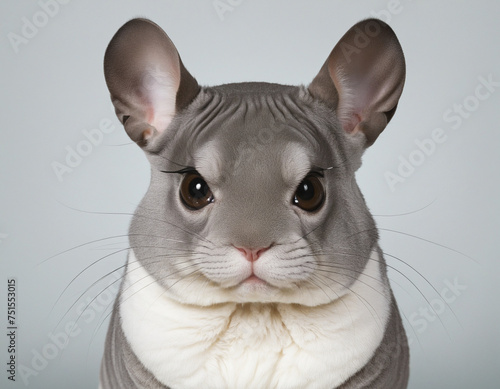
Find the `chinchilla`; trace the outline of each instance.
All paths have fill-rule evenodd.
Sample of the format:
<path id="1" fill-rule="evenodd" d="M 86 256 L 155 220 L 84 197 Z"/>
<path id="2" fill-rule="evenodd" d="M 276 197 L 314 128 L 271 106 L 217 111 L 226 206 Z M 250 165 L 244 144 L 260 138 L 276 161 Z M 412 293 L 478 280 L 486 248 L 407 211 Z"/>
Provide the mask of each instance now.
<path id="1" fill-rule="evenodd" d="M 394 31 L 381 20 L 369 19 L 354 25 L 338 42 L 309 86 L 292 86 L 258 82 L 238 83 L 202 88 L 185 68 L 173 43 L 160 27 L 146 19 L 134 19 L 122 26 L 109 43 L 104 60 L 105 77 L 117 115 L 129 137 L 141 147 L 152 166 L 150 186 L 132 218 L 129 235 L 130 249 L 126 270 L 110 322 L 100 376 L 101 389 L 132 388 L 324 389 L 341 388 L 399 389 L 407 387 L 409 354 L 406 336 L 388 278 L 376 226 L 354 178 L 365 149 L 372 145 L 394 115 L 405 82 L 405 59 Z"/>

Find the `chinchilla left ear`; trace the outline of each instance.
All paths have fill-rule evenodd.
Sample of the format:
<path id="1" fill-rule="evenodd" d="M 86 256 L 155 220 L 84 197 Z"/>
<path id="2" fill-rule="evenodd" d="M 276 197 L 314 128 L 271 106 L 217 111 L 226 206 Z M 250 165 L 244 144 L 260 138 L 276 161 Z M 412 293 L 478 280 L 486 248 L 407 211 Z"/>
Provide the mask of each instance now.
<path id="1" fill-rule="evenodd" d="M 176 113 L 188 105 L 196 96 L 200 89 L 198 84 L 185 68 L 173 43 L 161 28 L 149 20 L 143 19 L 132 19 L 119 29 L 112 39 L 107 48 L 104 59 L 104 70 L 106 82 L 119 120 L 123 123 L 126 131 L 130 138 L 143 147 L 159 134 L 166 130 Z"/>

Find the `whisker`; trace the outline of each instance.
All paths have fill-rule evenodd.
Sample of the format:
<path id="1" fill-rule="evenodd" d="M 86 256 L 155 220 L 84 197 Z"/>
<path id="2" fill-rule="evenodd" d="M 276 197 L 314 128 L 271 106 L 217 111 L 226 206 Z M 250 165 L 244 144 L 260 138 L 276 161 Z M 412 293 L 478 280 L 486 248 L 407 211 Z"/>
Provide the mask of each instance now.
<path id="1" fill-rule="evenodd" d="M 212 242 L 200 235 L 190 231 L 186 230 L 179 226 L 175 224 L 162 219 L 158 219 L 136 213 L 124 212 L 108 212 L 88 211 L 75 208 L 67 205 L 57 200 L 56 200 L 59 204 L 67 208 L 75 211 L 89 214 L 102 215 L 118 215 L 125 216 L 142 217 L 146 217 L 152 220 L 156 221 L 170 225 L 179 229 L 187 234 L 194 236 L 203 241 L 213 244 Z M 137 209 L 142 207 L 139 205 L 138 204 Z M 142 208 L 146 209 L 143 206 Z"/>
<path id="2" fill-rule="evenodd" d="M 321 263 L 317 263 L 314 265 L 319 266 L 321 266 L 335 268 L 343 270 L 351 271 L 355 271 L 351 268 L 338 266 L 338 265 L 329 264 Z M 411 295 L 397 280 L 391 279 L 390 278 L 391 284 L 393 283 L 397 285 L 409 296 L 411 296 Z M 380 281 L 376 277 L 365 274 L 364 276 L 373 279 L 374 281 L 378 281 L 381 285 L 385 285 Z"/>
<path id="3" fill-rule="evenodd" d="M 430 303 L 429 299 L 425 295 L 415 283 L 407 276 L 401 271 L 393 266 L 390 265 L 383 261 L 372 258 L 367 259 L 370 260 L 375 261 L 379 263 L 384 263 L 387 267 L 392 269 L 401 275 L 407 280 L 408 280 L 424 299 L 428 305 L 436 315 L 442 326 L 445 331 L 451 340 L 451 337 L 446 328 L 441 318 L 434 309 Z M 336 252 L 338 253 L 324 254 L 314 254 L 317 255 L 327 255 L 338 254 L 357 257 L 361 257 L 356 254 L 348 253 Z M 400 261 L 404 264 L 411 268 L 412 267 L 405 262 L 398 258 L 394 258 Z M 426 278 L 422 276 L 424 280 L 432 286 Z M 445 302 L 444 302 L 448 307 L 451 311 L 451 307 Z M 433 287 L 435 291 L 436 289 Z"/>
<path id="4" fill-rule="evenodd" d="M 411 329 L 414 334 L 416 339 L 420 346 L 420 341 L 417 336 L 415 330 L 411 324 L 405 313 L 401 311 L 400 313 L 404 318 L 411 328 Z M 328 264 L 314 264 L 317 266 L 323 266 L 353 271 L 352 269 L 337 266 Z M 383 295 L 382 293 L 374 288 L 370 285 L 354 277 L 351 277 L 347 275 L 344 275 L 359 281 L 357 282 L 361 282 L 372 289 L 379 294 Z M 365 274 L 364 276 L 368 277 L 378 282 L 382 285 L 383 285 L 382 281 L 378 280 L 376 277 L 370 276 Z M 392 280 L 390 281 L 400 286 L 407 294 L 408 292 L 396 281 Z M 334 272 L 331 273 L 336 274 L 342 275 L 342 273 Z M 319 269 L 321 270 L 319 271 L 325 271 L 323 270 Z"/>
<path id="5" fill-rule="evenodd" d="M 128 260 L 124 265 L 118 267 L 102 276 L 92 283 L 75 301 L 67 310 L 56 325 L 55 330 L 66 316 L 71 310 L 90 289 L 95 285 L 117 271 L 121 269 L 125 268 L 129 265 L 127 264 L 138 263 L 142 261 L 137 259 L 138 260 L 132 261 Z M 83 313 L 91 305 L 93 301 L 107 289 L 127 275 L 130 272 L 126 271 L 123 275 L 107 286 L 98 293 L 91 302 L 90 301 L 82 312 Z M 148 260 L 158 258 L 163 258 L 162 254 L 156 256 L 148 257 L 141 259 L 143 260 L 147 259 Z M 149 263 L 160 263 L 164 259 L 160 259 Z M 191 261 L 187 260 L 176 264 L 182 264 Z M 77 320 L 77 322 L 81 315 L 81 313 Z"/>
<path id="6" fill-rule="evenodd" d="M 97 239 L 84 243 L 78 245 L 60 252 L 49 257 L 38 263 L 36 266 L 39 266 L 47 261 L 56 257 L 77 249 L 83 247 L 96 243 L 108 240 L 126 237 L 136 236 L 140 236 L 157 238 L 169 241 L 188 244 L 189 243 L 181 240 L 176 239 L 168 238 L 164 236 L 159 236 L 147 234 L 129 233 L 131 234 L 125 234 L 112 236 L 104 238 Z M 205 248 L 209 249 L 211 247 L 203 246 L 198 243 L 198 245 Z"/>
<path id="7" fill-rule="evenodd" d="M 49 257 L 38 263 L 36 266 L 39 266 L 44 263 L 56 257 L 85 246 L 95 243 L 101 242 L 107 240 L 125 237 L 128 237 L 128 234 L 121 234 L 123 235 L 119 235 L 103 238 L 98 239 L 78 245 L 60 252 Z"/>
<path id="8" fill-rule="evenodd" d="M 291 243 L 295 243 L 299 241 L 315 231 L 320 227 L 321 227 L 321 224 L 320 224 L 314 228 L 310 231 L 305 234 L 295 241 Z"/>
<path id="9" fill-rule="evenodd" d="M 424 206 L 416 210 L 398 214 L 374 214 L 371 216 L 378 217 L 394 217 L 405 216 L 417 213 L 423 210 L 424 210 L 433 204 L 438 199 L 436 198 L 431 201 L 431 202 Z"/>
<path id="10" fill-rule="evenodd" d="M 338 293 L 333 290 L 329 285 L 322 281 L 319 275 L 313 274 L 312 275 L 313 277 L 319 281 L 324 285 L 331 291 L 335 293 L 336 297 L 335 301 L 340 301 L 346 309 L 350 317 L 351 324 L 355 323 L 354 322 L 354 318 L 353 320 L 352 314 L 347 304 L 338 294 Z M 332 300 L 330 296 L 318 285 L 313 283 L 313 285 L 320 288 L 330 300 Z M 335 281 L 334 281 L 334 282 L 338 283 Z"/>
<path id="11" fill-rule="evenodd" d="M 323 276 L 353 293 L 363 304 L 367 308 L 369 312 L 370 310 L 366 305 L 367 303 L 371 309 L 372 310 L 370 311 L 376 312 L 375 308 L 372 306 L 366 298 L 360 295 L 347 286 L 338 281 L 324 275 Z M 361 282 L 372 289 L 373 290 L 380 295 L 385 299 L 387 298 L 384 294 L 374 288 L 370 285 L 361 281 L 359 282 Z M 380 317 L 374 318 L 372 312 L 372 317 L 375 319 L 380 321 Z M 343 297 L 339 297 L 339 300 L 343 301 Z M 353 277 L 351 278 L 355 279 L 359 281 L 359 280 Z M 336 273 L 339 274 L 341 273 Z"/>
<path id="12" fill-rule="evenodd" d="M 113 308 L 101 321 L 96 329 L 93 334 L 91 338 L 90 345 L 93 341 L 98 332 L 104 323 L 113 312 L 114 310 Z M 181 280 L 197 272 L 198 270 L 197 268 L 196 270 L 188 274 L 179 280 L 168 288 L 169 289 Z M 138 293 L 145 288 L 157 282 L 155 279 L 154 281 L 145 286 L 135 293 L 134 294 Z M 118 308 L 123 303 L 129 299 L 129 298 L 133 296 L 133 295 L 122 301 L 121 300 L 118 304 Z M 163 279 L 167 277 L 162 278 Z"/>
<path id="13" fill-rule="evenodd" d="M 460 325 L 462 328 L 462 325 L 460 321 L 451 307 L 445 300 L 441 298 L 441 295 L 431 282 L 427 280 L 427 278 L 420 273 L 417 269 L 410 265 L 405 261 L 396 256 L 395 256 L 384 251 L 383 250 L 383 254 L 388 256 L 399 261 L 407 266 L 420 276 L 434 291 L 441 299 L 446 305 L 452 313 L 456 320 Z"/>
<path id="14" fill-rule="evenodd" d="M 475 259 L 464 253 L 445 245 L 440 244 L 436 242 L 420 237 L 415 235 L 400 231 L 389 229 L 383 228 L 379 228 L 379 230 L 395 233 L 414 238 L 434 245 L 448 250 L 463 256 L 469 259 L 474 262 L 474 263 L 479 264 Z"/>
<path id="15" fill-rule="evenodd" d="M 151 246 L 132 246 L 130 247 L 124 248 L 113 252 L 102 257 L 101 257 L 87 266 L 77 274 L 63 290 L 55 302 L 48 314 L 50 316 L 56 306 L 64 294 L 75 281 L 85 272 L 95 265 L 103 260 L 112 256 L 131 249 L 144 248 L 163 248 L 165 247 Z M 195 252 L 188 250 L 183 250 L 193 255 L 197 254 L 204 255 L 206 254 Z M 172 255 L 165 254 L 165 257 L 174 258 L 176 254 Z M 179 251 L 184 251 L 181 249 L 170 248 L 168 249 Z"/>
<path id="16" fill-rule="evenodd" d="M 121 252 L 127 251 L 130 249 L 128 248 L 124 248 L 126 249 L 122 249 L 115 251 L 100 258 L 86 267 L 77 274 L 63 290 L 59 296 L 56 300 L 48 314 L 50 316 L 56 306 L 64 294 L 75 281 L 87 270 L 94 265 L 102 260 L 103 260 L 117 254 Z"/>

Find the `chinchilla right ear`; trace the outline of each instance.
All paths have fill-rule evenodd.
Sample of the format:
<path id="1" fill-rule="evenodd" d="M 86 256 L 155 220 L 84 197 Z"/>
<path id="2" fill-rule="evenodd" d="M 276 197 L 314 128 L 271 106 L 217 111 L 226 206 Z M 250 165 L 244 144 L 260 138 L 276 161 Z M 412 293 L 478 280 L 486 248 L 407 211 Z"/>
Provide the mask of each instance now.
<path id="1" fill-rule="evenodd" d="M 133 19 L 122 26 L 114 36 L 107 47 L 104 59 L 104 72 L 106 81 L 118 119 L 122 122 L 129 137 L 142 147 L 167 129 L 175 114 L 187 106 L 197 95 L 200 89 L 199 85 L 183 65 L 180 57 L 173 43 L 163 30 L 156 24 L 146 19 Z"/>
<path id="2" fill-rule="evenodd" d="M 393 30 L 383 21 L 375 19 L 367 19 L 356 24 L 342 37 L 332 51 L 321 69 L 308 88 L 311 94 L 335 110 L 342 127 L 347 133 L 354 134 L 361 132 L 365 135 L 365 147 L 370 146 L 385 128 L 395 112 L 405 81 L 405 60 L 401 46 Z"/>

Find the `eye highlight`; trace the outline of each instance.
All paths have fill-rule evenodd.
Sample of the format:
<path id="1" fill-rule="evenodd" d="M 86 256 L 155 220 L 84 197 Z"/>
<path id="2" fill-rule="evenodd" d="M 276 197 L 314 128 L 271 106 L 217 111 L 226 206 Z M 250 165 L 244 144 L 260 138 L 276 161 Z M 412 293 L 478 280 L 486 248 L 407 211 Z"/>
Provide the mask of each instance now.
<path id="1" fill-rule="evenodd" d="M 186 174 L 183 179 L 180 188 L 180 197 L 184 205 L 191 210 L 198 210 L 213 202 L 214 198 L 212 193 L 208 185 L 201 175 L 195 171 L 191 171 Z"/>
<path id="2" fill-rule="evenodd" d="M 308 212 L 313 212 L 317 210 L 322 206 L 324 202 L 325 194 L 324 188 L 318 177 L 312 174 L 310 174 L 304 178 L 298 186 L 291 203 Z"/>

